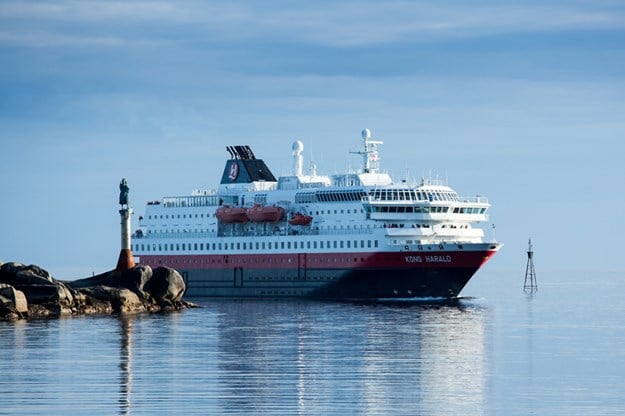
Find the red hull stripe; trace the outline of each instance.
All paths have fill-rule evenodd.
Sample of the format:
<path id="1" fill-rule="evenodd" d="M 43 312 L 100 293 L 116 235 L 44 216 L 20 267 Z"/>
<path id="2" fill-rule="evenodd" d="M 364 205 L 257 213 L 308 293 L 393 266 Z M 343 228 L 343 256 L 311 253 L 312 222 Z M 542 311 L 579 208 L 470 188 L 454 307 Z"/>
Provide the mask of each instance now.
<path id="1" fill-rule="evenodd" d="M 140 255 L 141 263 L 154 267 L 165 265 L 174 268 L 187 269 L 226 269 L 238 267 L 248 267 L 256 269 L 289 269 L 295 267 L 305 267 L 311 269 L 358 269 L 367 268 L 371 269 L 422 268 L 455 268 L 460 267 L 479 268 L 497 251 L 489 250 L 487 251 L 448 251 L 426 252 L 362 253 L 309 253 L 275 254 L 191 255 Z"/>

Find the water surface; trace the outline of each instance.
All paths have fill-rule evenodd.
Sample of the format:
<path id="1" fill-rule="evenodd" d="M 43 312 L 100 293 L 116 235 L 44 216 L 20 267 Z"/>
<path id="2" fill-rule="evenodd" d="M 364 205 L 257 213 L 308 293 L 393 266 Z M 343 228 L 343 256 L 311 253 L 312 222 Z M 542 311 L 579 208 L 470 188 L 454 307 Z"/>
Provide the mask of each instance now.
<path id="1" fill-rule="evenodd" d="M 411 302 L 359 303 L 265 300 L 196 300 L 205 307 L 171 314 L 100 317 L 81 317 L 0 324 L 0 414 L 307 414 L 506 415 L 624 414 L 625 408 L 625 310 L 615 290 L 584 297 L 589 285 L 543 286 L 533 298 L 507 288 L 496 298 L 467 298 L 451 304 L 427 304 Z"/>

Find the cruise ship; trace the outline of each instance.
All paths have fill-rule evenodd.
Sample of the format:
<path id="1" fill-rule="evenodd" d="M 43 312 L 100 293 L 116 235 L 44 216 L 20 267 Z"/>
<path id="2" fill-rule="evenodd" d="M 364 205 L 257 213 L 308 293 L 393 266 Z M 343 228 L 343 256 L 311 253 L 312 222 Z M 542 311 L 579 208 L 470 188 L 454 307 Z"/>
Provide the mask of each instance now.
<path id="1" fill-rule="evenodd" d="M 313 163 L 308 173 L 303 172 L 303 143 L 297 139 L 292 146 L 293 169 L 290 175 L 276 178 L 262 159 L 257 158 L 248 145 L 226 146 L 228 156 L 218 189 L 193 191 L 188 196 L 171 196 L 149 202 L 132 237 L 132 249 L 137 261 L 153 267 L 166 266 L 179 270 L 187 285 L 186 297 L 304 297 L 353 300 L 424 298 L 456 298 L 471 278 L 502 246 L 499 242 L 487 240 L 479 224 L 487 221 L 488 200 L 484 196 L 461 197 L 441 180 L 425 179 L 410 185 L 407 180 L 394 181 L 389 174 L 380 170 L 378 147 L 384 142 L 372 139 L 369 129 L 362 131 L 362 149 L 354 152 L 362 158 L 361 169 L 329 176 L 319 175 Z"/>

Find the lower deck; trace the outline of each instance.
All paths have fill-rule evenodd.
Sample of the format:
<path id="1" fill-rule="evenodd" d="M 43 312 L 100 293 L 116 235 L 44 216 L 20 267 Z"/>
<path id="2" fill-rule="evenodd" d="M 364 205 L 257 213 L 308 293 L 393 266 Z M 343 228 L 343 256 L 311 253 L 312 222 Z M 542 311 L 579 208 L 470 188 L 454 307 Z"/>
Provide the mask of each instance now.
<path id="1" fill-rule="evenodd" d="M 425 269 L 420 271 L 401 269 L 376 270 L 370 269 L 338 269 L 308 270 L 306 276 L 297 276 L 297 269 L 281 269 L 269 276 L 256 269 L 235 268 L 231 270 L 180 270 L 187 285 L 186 296 L 195 297 L 308 297 L 330 299 L 369 299 L 392 298 L 452 298 L 457 296 L 477 270 L 476 268 Z"/>
<path id="2" fill-rule="evenodd" d="M 424 298 L 430 297 L 443 298 L 456 297 L 474 274 L 497 250 L 498 246 L 491 245 L 482 250 L 411 252 L 327 253 L 303 253 L 263 255 L 246 254 L 228 255 L 163 255 L 141 256 L 141 262 L 153 267 L 166 266 L 176 269 L 181 273 L 187 286 L 186 296 L 195 297 L 310 297 L 334 299 Z"/>

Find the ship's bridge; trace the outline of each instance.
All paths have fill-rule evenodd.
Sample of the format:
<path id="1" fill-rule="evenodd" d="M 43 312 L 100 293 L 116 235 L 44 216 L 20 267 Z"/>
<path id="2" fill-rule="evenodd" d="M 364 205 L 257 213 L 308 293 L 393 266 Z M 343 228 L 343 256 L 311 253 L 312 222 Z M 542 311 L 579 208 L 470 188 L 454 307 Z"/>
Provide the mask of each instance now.
<path id="1" fill-rule="evenodd" d="M 436 186 L 426 185 L 415 188 L 405 187 L 393 187 L 375 188 L 370 192 L 368 200 L 373 201 L 395 201 L 399 202 L 434 201 L 459 201 L 457 193 L 450 188 L 445 186 Z"/>
<path id="2" fill-rule="evenodd" d="M 459 197 L 457 193 L 447 186 L 435 185 L 423 185 L 415 188 L 405 187 L 392 187 L 372 189 L 367 195 L 362 198 L 363 206 L 369 219 L 384 221 L 430 221 L 434 222 L 451 221 L 468 223 L 487 220 L 486 212 L 490 205 L 487 198 L 479 196 L 473 197 Z"/>

